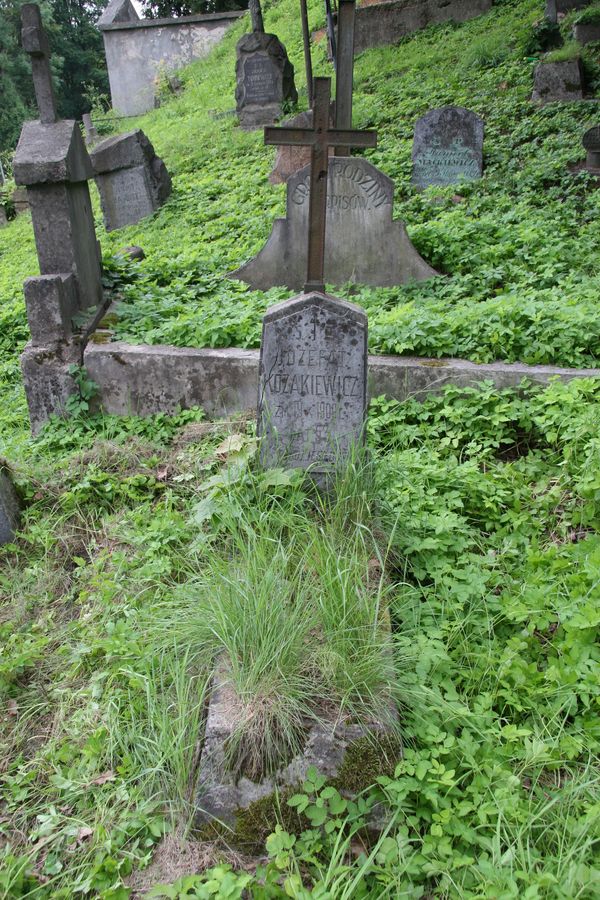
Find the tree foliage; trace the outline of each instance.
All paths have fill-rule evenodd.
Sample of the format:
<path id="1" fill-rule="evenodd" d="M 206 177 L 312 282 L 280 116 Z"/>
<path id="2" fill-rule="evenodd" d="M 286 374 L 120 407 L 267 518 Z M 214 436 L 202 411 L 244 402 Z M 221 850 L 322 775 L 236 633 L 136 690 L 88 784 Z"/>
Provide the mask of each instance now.
<path id="1" fill-rule="evenodd" d="M 248 0 L 142 0 L 143 14 L 147 18 L 177 17 L 195 14 L 206 14 L 239 10 L 248 8 Z"/>
<path id="2" fill-rule="evenodd" d="M 44 0 L 40 4 L 44 24 L 48 34 L 52 56 L 52 66 L 60 116 L 67 118 L 77 118 L 89 108 L 87 95 L 91 87 L 97 93 L 108 92 L 108 82 L 101 35 L 95 24 L 109 0 Z M 16 144 L 23 121 L 36 116 L 35 98 L 29 58 L 21 47 L 20 0 L 0 0 L 0 152 L 12 149 Z"/>

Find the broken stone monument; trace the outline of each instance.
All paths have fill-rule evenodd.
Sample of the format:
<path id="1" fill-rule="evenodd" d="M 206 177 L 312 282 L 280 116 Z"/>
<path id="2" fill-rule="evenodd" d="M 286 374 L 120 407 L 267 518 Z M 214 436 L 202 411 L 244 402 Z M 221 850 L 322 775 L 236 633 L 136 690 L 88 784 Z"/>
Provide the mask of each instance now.
<path id="1" fill-rule="evenodd" d="M 394 185 L 391 179 L 366 160 L 358 157 L 334 157 L 329 160 L 327 203 L 327 224 L 325 244 L 325 282 L 334 285 L 354 282 L 380 286 L 392 286 L 415 280 L 425 280 L 438 274 L 419 254 L 412 244 L 402 221 L 393 220 Z M 307 261 L 307 233 L 310 193 L 310 176 L 308 166 L 290 178 L 287 185 L 287 204 L 286 219 L 275 219 L 272 232 L 265 245 L 255 257 L 231 274 L 256 289 L 267 290 L 275 285 L 283 285 L 293 290 L 302 289 Z"/>
<path id="2" fill-rule="evenodd" d="M 482 119 L 471 111 L 461 107 L 447 106 L 439 109 L 431 110 L 418 120 L 415 126 L 412 155 L 413 164 L 412 179 L 414 185 L 421 189 L 434 185 L 441 186 L 450 185 L 463 181 L 473 181 L 481 178 L 483 170 L 483 149 L 484 123 Z"/>
<path id="3" fill-rule="evenodd" d="M 34 85 L 41 119 L 24 123 L 14 159 L 14 174 L 17 184 L 26 185 L 41 276 L 28 279 L 24 288 L 31 339 L 20 358 L 32 429 L 35 434 L 51 414 L 62 412 L 68 399 L 76 390 L 69 367 L 81 364 L 82 350 L 72 331 L 72 319 L 75 314 L 103 305 L 101 265 L 87 180 L 94 176 L 78 123 L 58 120 L 53 92 L 48 45 L 37 4 L 26 4 L 22 7 L 23 47 L 31 55 Z"/>
<path id="4" fill-rule="evenodd" d="M 20 515 L 20 507 L 17 495 L 13 485 L 9 470 L 5 463 L 0 459 L 0 545 L 10 543 L 13 541 L 15 533 L 19 525 Z"/>
<path id="5" fill-rule="evenodd" d="M 587 153 L 585 168 L 589 171 L 595 174 L 600 174 L 600 125 L 596 125 L 586 131 L 582 139 L 583 146 Z"/>
<path id="6" fill-rule="evenodd" d="M 543 104 L 555 101 L 574 101 L 583 99 L 584 78 L 581 60 L 577 57 L 573 59 L 555 62 L 543 61 L 536 66 L 534 73 L 534 88 L 532 96 L 532 101 Z"/>
<path id="7" fill-rule="evenodd" d="M 106 231 L 114 230 L 137 222 L 156 211 L 169 197 L 172 187 L 171 179 L 164 163 L 155 153 L 153 146 L 142 130 L 136 130 L 107 138 L 95 146 L 91 154 L 92 163 L 100 196 Z"/>
<path id="8" fill-rule="evenodd" d="M 250 129 L 273 123 L 282 116 L 284 102 L 297 102 L 297 93 L 294 82 L 294 69 L 288 58 L 286 49 L 276 35 L 265 33 L 259 4 L 250 2 L 250 9 L 253 30 L 243 36 L 237 44 L 236 81 L 236 105 L 240 125 L 246 129 Z"/>

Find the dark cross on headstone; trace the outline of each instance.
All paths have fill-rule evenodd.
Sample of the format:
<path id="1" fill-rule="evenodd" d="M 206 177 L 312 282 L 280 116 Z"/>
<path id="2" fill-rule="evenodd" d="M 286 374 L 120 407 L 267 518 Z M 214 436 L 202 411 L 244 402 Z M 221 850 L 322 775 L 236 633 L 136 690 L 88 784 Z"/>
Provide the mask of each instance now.
<path id="1" fill-rule="evenodd" d="M 336 94 L 336 129 L 352 129 L 352 104 L 354 57 L 355 0 L 339 0 L 338 12 L 337 43 Z M 336 147 L 335 156 L 349 155 L 347 148 Z"/>
<path id="2" fill-rule="evenodd" d="M 264 33 L 264 25 L 260 0 L 249 0 L 249 8 L 251 19 L 253 32 Z"/>
<path id="3" fill-rule="evenodd" d="M 33 77 L 36 99 L 39 111 L 39 117 L 42 124 L 54 124 L 58 119 L 56 104 L 53 87 L 50 63 L 50 51 L 47 36 L 42 24 L 40 9 L 36 4 L 29 3 L 22 6 L 21 10 L 22 30 L 22 41 L 23 49 L 31 56 Z"/>
<path id="4" fill-rule="evenodd" d="M 304 289 L 305 293 L 316 291 L 324 292 L 324 267 L 329 147 L 375 147 L 377 143 L 377 132 L 346 129 L 329 128 L 331 78 L 314 78 L 315 98 L 312 129 L 276 127 L 266 127 L 264 132 L 266 145 L 311 146 L 311 166 L 310 181 L 307 279 Z"/>

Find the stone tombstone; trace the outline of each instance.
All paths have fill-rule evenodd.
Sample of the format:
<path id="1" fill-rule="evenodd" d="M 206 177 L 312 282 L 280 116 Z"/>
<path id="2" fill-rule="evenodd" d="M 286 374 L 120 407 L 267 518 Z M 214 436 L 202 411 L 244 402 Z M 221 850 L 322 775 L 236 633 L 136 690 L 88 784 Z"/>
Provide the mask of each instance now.
<path id="1" fill-rule="evenodd" d="M 337 461 L 347 455 L 352 447 L 362 442 L 366 411 L 367 344 L 367 317 L 363 310 L 353 304 L 313 291 L 271 307 L 264 316 L 259 370 L 258 423 L 261 437 L 261 464 L 266 467 L 280 466 L 309 469 L 317 475 L 332 471 Z"/>
<path id="2" fill-rule="evenodd" d="M 90 113 L 84 113 L 82 117 L 85 133 L 85 141 L 87 146 L 90 147 L 97 143 L 100 138 L 99 134 L 94 124 Z"/>
<path id="3" fill-rule="evenodd" d="M 393 286 L 413 280 L 425 280 L 438 274 L 418 253 L 410 241 L 403 223 L 392 219 L 394 188 L 393 181 L 365 159 L 358 157 L 332 157 L 329 162 L 325 256 L 325 282 L 336 285 L 355 282 L 379 286 Z M 301 290 L 306 279 L 308 219 L 310 189 L 309 166 L 289 178 L 287 185 L 287 218 L 275 220 L 272 232 L 264 247 L 254 258 L 230 275 L 244 281 L 255 289 L 266 290 L 276 285 L 286 286 L 293 290 Z"/>
<path id="4" fill-rule="evenodd" d="M 600 172 L 600 125 L 596 125 L 586 131 L 582 141 L 584 149 L 587 151 L 586 166 L 587 169 L 594 172 Z"/>
<path id="5" fill-rule="evenodd" d="M 483 149 L 484 123 L 482 119 L 471 111 L 461 107 L 448 106 L 430 111 L 418 120 L 415 127 L 412 155 L 413 165 L 412 180 L 414 185 L 422 189 L 431 186 L 442 186 L 455 184 L 461 181 L 472 181 L 481 179 L 483 170 Z"/>
<path id="6" fill-rule="evenodd" d="M 169 197 L 172 187 L 170 176 L 163 161 L 157 156 L 151 143 L 140 129 L 108 138 L 95 146 L 91 154 L 96 183 L 99 191 L 106 230 L 111 231 L 135 223 L 156 211 Z"/>
<path id="7" fill-rule="evenodd" d="M 556 101 L 570 102 L 583 99 L 584 76 L 581 61 L 578 57 L 573 59 L 555 62 L 549 61 L 542 61 L 536 67 L 534 73 L 534 88 L 531 100 L 541 104 Z"/>
<path id="8" fill-rule="evenodd" d="M 239 121 L 243 128 L 250 129 L 274 123 L 282 114 L 284 102 L 297 102 L 297 93 L 294 82 L 294 69 L 288 58 L 286 49 L 275 35 L 258 32 L 253 32 L 244 35 L 237 44 L 236 80 L 236 104 Z"/>
<path id="9" fill-rule="evenodd" d="M 15 532 L 19 525 L 20 515 L 19 503 L 17 495 L 12 483 L 9 471 L 6 465 L 0 459 L 0 545 L 13 542 Z"/>

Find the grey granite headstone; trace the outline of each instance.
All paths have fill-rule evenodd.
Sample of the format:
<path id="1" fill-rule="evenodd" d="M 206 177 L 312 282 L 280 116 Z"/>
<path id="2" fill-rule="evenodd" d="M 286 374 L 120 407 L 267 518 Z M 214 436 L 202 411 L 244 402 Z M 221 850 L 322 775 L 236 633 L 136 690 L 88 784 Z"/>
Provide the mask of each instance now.
<path id="1" fill-rule="evenodd" d="M 596 125 L 589 129 L 584 135 L 582 143 L 584 148 L 587 152 L 586 165 L 586 169 L 596 172 L 600 172 L 600 125 Z"/>
<path id="2" fill-rule="evenodd" d="M 418 120 L 415 127 L 412 156 L 413 164 L 412 181 L 419 189 L 433 185 L 445 186 L 464 181 L 473 181 L 482 178 L 484 124 L 483 120 L 473 112 L 461 107 L 447 106 L 430 111 Z"/>
<path id="3" fill-rule="evenodd" d="M 366 411 L 367 341 L 367 317 L 363 310 L 354 305 L 320 293 L 309 293 L 273 306 L 264 316 L 259 372 L 258 425 L 261 437 L 261 462 L 266 467 L 280 466 L 309 469 L 316 474 L 331 471 L 349 452 L 352 446 L 362 442 Z"/>
<path id="4" fill-rule="evenodd" d="M 95 233 L 93 214 L 87 181 L 93 174 L 89 157 L 83 141 L 78 123 L 64 120 L 49 124 L 32 121 L 24 123 L 14 159 L 14 174 L 17 184 L 26 185 L 41 275 L 73 274 L 76 280 L 79 308 L 84 309 L 100 304 L 102 300 L 101 261 Z"/>
<path id="5" fill-rule="evenodd" d="M 156 154 L 151 142 L 140 129 L 108 138 L 97 145 L 91 153 L 106 229 L 110 231 L 132 224 L 151 214 L 165 202 L 171 192 L 171 179 L 164 163 Z"/>
<path id="6" fill-rule="evenodd" d="M 543 104 L 555 101 L 574 101 L 583 99 L 583 93 L 584 79 L 582 66 L 579 57 L 573 59 L 555 62 L 543 61 L 536 66 L 534 73 L 534 88 L 531 100 Z"/>
<path id="7" fill-rule="evenodd" d="M 8 468 L 0 461 L 0 545 L 13 542 L 15 532 L 18 527 L 20 518 L 19 511 L 19 502 L 14 488 L 12 482 Z"/>
<path id="8" fill-rule="evenodd" d="M 403 223 L 392 219 L 394 188 L 393 181 L 366 160 L 358 157 L 332 157 L 329 162 L 325 264 L 325 282 L 336 285 L 355 282 L 379 286 L 392 286 L 414 280 L 424 280 L 438 274 L 418 253 L 411 243 Z M 293 290 L 302 290 L 306 277 L 310 169 L 306 167 L 289 179 L 287 185 L 287 218 L 275 220 L 272 232 L 265 246 L 254 258 L 231 274 L 256 289 L 267 290 L 276 285 L 284 285 Z"/>
<path id="9" fill-rule="evenodd" d="M 275 35 L 258 32 L 243 35 L 237 45 L 236 80 L 236 102 L 238 117 L 242 127 L 249 129 L 274 123 L 282 114 L 284 101 L 297 102 L 297 93 L 294 82 L 294 69 L 288 58 L 285 47 Z"/>

